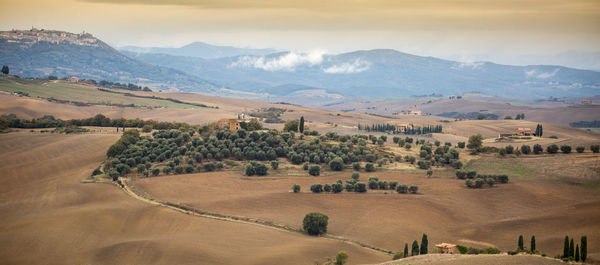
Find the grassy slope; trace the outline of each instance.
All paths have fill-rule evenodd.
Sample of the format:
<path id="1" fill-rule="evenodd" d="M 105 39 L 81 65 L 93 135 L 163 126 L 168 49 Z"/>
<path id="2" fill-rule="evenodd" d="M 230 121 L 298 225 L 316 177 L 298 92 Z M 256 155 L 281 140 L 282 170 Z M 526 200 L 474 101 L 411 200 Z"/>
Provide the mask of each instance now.
<path id="1" fill-rule="evenodd" d="M 27 93 L 32 97 L 44 98 L 45 99 L 52 98 L 60 100 L 64 100 L 105 105 L 118 104 L 126 105 L 131 104 L 142 107 L 161 107 L 187 109 L 188 108 L 198 108 L 190 105 L 171 102 L 166 100 L 138 98 L 112 93 L 97 90 L 95 87 L 75 84 L 58 80 L 52 81 L 5 78 L 0 78 L 0 90 L 10 92 L 16 92 L 18 91 Z"/>

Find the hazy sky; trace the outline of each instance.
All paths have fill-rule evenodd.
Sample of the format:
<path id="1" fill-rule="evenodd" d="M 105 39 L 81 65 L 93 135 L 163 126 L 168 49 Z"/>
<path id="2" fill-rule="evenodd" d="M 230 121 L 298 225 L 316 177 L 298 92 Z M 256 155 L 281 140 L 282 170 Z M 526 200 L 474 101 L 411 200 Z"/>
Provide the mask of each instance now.
<path id="1" fill-rule="evenodd" d="M 30 0 L 0 0 L 0 20 L 2 29 L 27 29 L 31 27 L 91 33 L 114 46 L 126 45 L 176 47 L 195 41 L 238 46 L 303 51 L 319 49 L 334 53 L 359 49 L 390 48 L 415 54 L 467 61 L 489 60 L 502 63 L 520 64 L 543 63 L 558 63 L 585 68 L 600 69 L 600 0 L 384 0 L 187 0 Z"/>

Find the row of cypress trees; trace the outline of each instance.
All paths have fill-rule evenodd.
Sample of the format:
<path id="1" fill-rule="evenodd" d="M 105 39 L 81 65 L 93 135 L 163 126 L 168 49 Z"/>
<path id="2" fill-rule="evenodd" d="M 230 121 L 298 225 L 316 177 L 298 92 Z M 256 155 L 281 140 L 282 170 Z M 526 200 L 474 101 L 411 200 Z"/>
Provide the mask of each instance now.
<path id="1" fill-rule="evenodd" d="M 574 246 L 574 241 L 572 237 L 569 241 L 569 237 L 565 236 L 563 251 L 563 255 L 562 258 L 565 259 L 573 259 L 578 262 L 580 260 L 583 262 L 585 262 L 587 258 L 587 236 L 582 236 L 581 239 L 581 245 L 577 244 L 578 245 Z"/>
<path id="2" fill-rule="evenodd" d="M 422 237 L 421 244 L 420 248 L 417 240 L 413 240 L 411 251 L 411 255 L 409 256 L 414 256 L 419 255 L 428 254 L 428 239 L 426 234 L 424 233 Z M 408 257 L 408 243 L 406 243 L 404 247 L 403 256 L 404 257 Z"/>

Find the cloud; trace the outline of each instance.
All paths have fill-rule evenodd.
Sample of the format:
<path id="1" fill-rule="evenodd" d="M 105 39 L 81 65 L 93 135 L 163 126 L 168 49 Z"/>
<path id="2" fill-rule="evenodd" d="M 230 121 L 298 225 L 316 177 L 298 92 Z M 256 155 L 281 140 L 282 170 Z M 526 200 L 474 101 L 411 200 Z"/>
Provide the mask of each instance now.
<path id="1" fill-rule="evenodd" d="M 364 61 L 360 59 L 355 59 L 353 63 L 348 63 L 348 62 L 336 65 L 331 66 L 323 70 L 325 73 L 334 74 L 360 73 L 361 72 L 368 70 L 370 67 L 371 63 Z"/>
<path id="2" fill-rule="evenodd" d="M 453 69 L 457 70 L 466 68 L 475 69 L 480 69 L 486 63 L 482 62 L 461 62 L 451 67 Z"/>
<path id="3" fill-rule="evenodd" d="M 558 73 L 560 69 L 559 68 L 555 68 L 552 72 L 545 72 L 539 71 L 535 69 L 529 70 L 530 71 L 525 70 L 525 74 L 527 78 L 532 77 L 540 79 L 545 79 L 550 78 L 554 76 Z"/>
<path id="4" fill-rule="evenodd" d="M 324 51 L 320 50 L 315 50 L 307 54 L 291 52 L 272 58 L 267 58 L 263 56 L 259 57 L 253 56 L 244 56 L 240 58 L 235 62 L 231 63 L 228 67 L 234 67 L 255 68 L 270 71 L 294 71 L 296 67 L 304 65 L 312 66 L 321 64 L 323 60 Z"/>

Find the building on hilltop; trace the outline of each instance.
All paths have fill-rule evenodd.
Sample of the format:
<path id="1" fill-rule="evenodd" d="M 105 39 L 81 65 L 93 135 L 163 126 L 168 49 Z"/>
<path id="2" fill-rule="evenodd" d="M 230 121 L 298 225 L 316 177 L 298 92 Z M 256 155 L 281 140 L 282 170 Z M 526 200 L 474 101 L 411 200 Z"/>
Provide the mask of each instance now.
<path id="1" fill-rule="evenodd" d="M 446 243 L 443 243 L 435 245 L 436 249 L 437 247 L 439 251 L 439 253 L 446 254 L 460 254 L 460 252 L 456 245 L 454 244 Z"/>
<path id="2" fill-rule="evenodd" d="M 407 115 L 422 115 L 422 111 L 418 110 L 409 110 L 404 113 Z"/>
<path id="3" fill-rule="evenodd" d="M 513 133 L 512 137 L 513 136 L 534 136 L 534 134 L 531 128 L 517 128 Z"/>
<path id="4" fill-rule="evenodd" d="M 236 131 L 240 129 L 241 129 L 241 123 L 244 122 L 249 122 L 249 120 L 247 119 L 222 119 L 217 122 L 217 128 L 222 129 L 227 129 L 231 131 Z"/>

